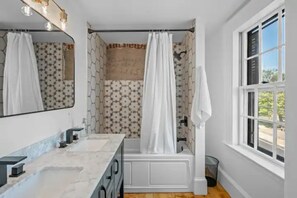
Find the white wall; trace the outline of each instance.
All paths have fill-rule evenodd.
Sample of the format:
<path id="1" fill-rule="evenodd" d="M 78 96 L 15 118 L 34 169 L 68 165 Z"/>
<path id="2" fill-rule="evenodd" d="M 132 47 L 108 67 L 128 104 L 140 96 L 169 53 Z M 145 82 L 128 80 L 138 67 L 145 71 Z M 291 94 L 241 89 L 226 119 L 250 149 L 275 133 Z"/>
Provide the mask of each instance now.
<path id="1" fill-rule="evenodd" d="M 297 179 L 297 153 L 296 155 L 297 147 L 297 131 L 296 133 L 297 125 L 296 119 L 297 117 L 297 107 L 296 103 L 297 99 L 297 83 L 296 77 L 297 71 L 296 62 L 297 30 L 296 22 L 297 16 L 297 0 L 286 0 L 286 15 L 287 19 L 286 23 L 287 27 L 286 42 L 286 150 L 285 157 L 286 161 L 285 168 L 285 197 L 287 198 L 296 197 L 297 193 L 297 189 L 296 185 Z"/>
<path id="2" fill-rule="evenodd" d="M 208 122 L 206 128 L 206 154 L 217 157 L 220 161 L 220 181 L 233 198 L 248 197 L 259 198 L 261 197 L 280 198 L 284 196 L 284 180 L 263 168 L 227 146 L 225 142 L 231 142 L 232 124 L 232 69 L 233 59 L 232 55 L 233 45 L 232 37 L 235 30 L 269 4 L 273 0 L 266 0 L 256 1 L 251 2 L 233 18 L 217 29 L 214 34 L 206 36 L 206 70 L 208 77 L 209 86 L 213 108 L 213 116 Z"/>
<path id="3" fill-rule="evenodd" d="M 80 10 L 75 3 L 71 3 L 70 0 L 61 1 L 61 6 L 65 8 L 69 15 L 69 19 L 67 31 L 75 40 L 76 70 L 75 81 L 75 104 L 74 108 L 40 113 L 36 113 L 27 115 L 16 116 L 5 118 L 0 118 L 0 157 L 8 154 L 31 144 L 39 141 L 51 136 L 72 126 L 81 125 L 83 117 L 86 117 L 87 93 L 87 52 L 86 47 L 87 40 L 86 21 L 82 15 L 80 15 Z"/>

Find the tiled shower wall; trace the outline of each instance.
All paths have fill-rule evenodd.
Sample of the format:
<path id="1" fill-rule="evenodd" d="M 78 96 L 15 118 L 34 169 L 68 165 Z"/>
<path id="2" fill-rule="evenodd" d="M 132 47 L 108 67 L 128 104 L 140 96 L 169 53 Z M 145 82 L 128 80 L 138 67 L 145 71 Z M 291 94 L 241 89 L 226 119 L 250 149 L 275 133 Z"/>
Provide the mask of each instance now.
<path id="1" fill-rule="evenodd" d="M 182 90 L 181 88 L 182 96 L 182 104 L 188 104 L 186 105 L 182 105 L 183 113 L 185 115 L 188 117 L 188 127 L 183 127 L 181 132 L 183 136 L 187 138 L 187 144 L 191 151 L 194 153 L 195 149 L 195 126 L 194 126 L 192 121 L 191 120 L 191 110 L 193 102 L 193 99 L 195 91 L 195 71 L 196 63 L 195 59 L 196 55 L 195 42 L 195 35 L 192 33 L 188 32 L 185 37 L 182 43 L 183 46 L 185 46 L 185 51 L 186 49 L 187 53 L 185 57 L 184 62 L 185 67 L 183 71 Z"/>
<path id="2" fill-rule="evenodd" d="M 104 133 L 104 91 L 105 87 L 104 86 L 105 79 L 106 57 L 106 45 L 104 41 L 96 34 L 89 34 L 88 37 L 88 85 L 87 118 L 87 133 Z"/>
<path id="3" fill-rule="evenodd" d="M 49 110 L 68 107 L 72 107 L 74 104 L 74 80 L 64 80 L 63 77 L 63 43 L 58 43 L 38 42 L 33 44 L 34 46 L 38 68 L 39 77 L 41 93 L 42 98 L 45 110 Z"/>
<path id="4" fill-rule="evenodd" d="M 106 45 L 97 34 L 89 35 L 89 46 L 88 50 L 89 60 L 88 71 L 89 69 L 88 112 L 88 131 L 92 133 L 124 133 L 129 138 L 140 138 L 141 116 L 141 103 L 143 82 L 139 81 L 119 80 L 120 81 L 109 80 L 105 80 L 106 54 Z M 177 137 L 187 137 L 187 144 L 193 153 L 194 151 L 194 127 L 190 119 L 191 109 L 194 92 L 194 82 L 195 52 L 194 45 L 195 39 L 193 33 L 187 33 L 183 43 L 175 43 L 173 47 L 176 78 L 177 98 Z M 184 116 L 188 116 L 188 127 L 180 126 L 179 122 Z M 96 73 L 99 78 L 96 78 L 95 71 L 96 68 Z M 95 94 L 99 92 L 99 96 Z M 99 99 L 98 103 L 95 99 Z"/>
<path id="5" fill-rule="evenodd" d="M 112 134 L 117 133 L 125 133 L 127 138 L 140 138 L 141 120 L 141 105 L 143 84 L 143 80 L 138 81 L 126 80 L 106 80 L 105 83 L 105 94 L 104 98 L 105 104 L 105 128 L 104 133 L 108 133 Z M 180 43 L 175 43 L 173 47 L 174 55 L 174 65 L 176 76 L 176 86 L 177 94 L 176 92 L 177 122 L 177 133 L 178 137 L 185 137 L 183 131 L 185 127 L 180 125 L 179 122 L 183 117 L 189 115 L 185 108 L 185 104 L 189 104 L 183 100 L 184 95 L 188 95 L 188 88 L 183 88 L 183 82 L 189 78 L 184 75 L 188 74 L 184 72 L 186 68 L 185 63 L 186 59 L 186 55 L 185 46 Z"/>
<path id="6" fill-rule="evenodd" d="M 6 38 L 7 32 L 0 31 L 0 116 L 3 116 L 3 79 L 4 71 L 5 59 L 6 53 L 7 37 Z"/>
<path id="7" fill-rule="evenodd" d="M 188 97 L 188 90 L 185 83 L 187 80 L 186 72 L 188 69 L 185 64 L 185 60 L 187 52 L 184 45 L 181 43 L 177 43 L 173 45 L 174 69 L 175 69 L 176 81 L 176 109 L 177 133 L 177 137 L 181 138 L 186 137 L 184 133 L 182 132 L 187 128 L 183 125 L 179 124 L 180 120 L 182 120 L 184 116 L 187 116 L 187 111 L 186 113 L 187 106 L 184 99 L 186 97 Z"/>
<path id="8" fill-rule="evenodd" d="M 138 81 L 120 80 L 115 81 L 113 80 L 106 80 L 105 83 L 105 128 L 104 133 L 116 134 L 117 133 L 125 133 L 127 138 L 140 138 L 141 116 L 141 107 L 142 93 L 143 81 L 137 80 Z"/>

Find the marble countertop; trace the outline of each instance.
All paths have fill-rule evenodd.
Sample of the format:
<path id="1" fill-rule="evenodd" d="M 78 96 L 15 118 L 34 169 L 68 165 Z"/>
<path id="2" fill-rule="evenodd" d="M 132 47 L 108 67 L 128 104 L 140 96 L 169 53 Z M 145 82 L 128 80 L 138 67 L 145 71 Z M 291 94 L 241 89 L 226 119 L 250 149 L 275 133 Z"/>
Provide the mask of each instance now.
<path id="1" fill-rule="evenodd" d="M 76 144 L 75 142 L 69 145 L 65 148 L 57 148 L 47 153 L 25 165 L 23 169 L 27 172 L 16 178 L 8 178 L 8 183 L 0 188 L 0 198 L 4 198 L 6 193 L 7 192 L 13 190 L 27 180 L 32 176 L 37 173 L 41 170 L 49 167 L 74 168 L 81 168 L 82 170 L 78 174 L 74 182 L 65 185 L 65 190 L 61 197 L 66 198 L 82 198 L 91 197 L 92 194 L 111 161 L 115 154 L 115 153 L 123 140 L 125 135 L 117 134 L 92 134 L 87 137 L 80 139 Z M 83 152 L 79 151 L 77 152 L 69 151 L 70 147 L 75 147 L 77 143 L 85 140 L 83 139 L 107 139 L 108 141 L 99 151 L 93 152 Z M 59 179 L 58 174 L 56 179 Z"/>

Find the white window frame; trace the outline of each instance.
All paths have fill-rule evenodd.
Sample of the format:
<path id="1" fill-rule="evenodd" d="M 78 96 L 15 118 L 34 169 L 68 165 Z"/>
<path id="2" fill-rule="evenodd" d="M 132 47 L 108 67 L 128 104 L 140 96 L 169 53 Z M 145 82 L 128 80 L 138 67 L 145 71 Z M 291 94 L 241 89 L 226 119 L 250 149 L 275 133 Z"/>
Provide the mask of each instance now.
<path id="1" fill-rule="evenodd" d="M 261 23 L 274 15 L 279 11 L 281 12 L 284 8 L 284 0 L 276 0 L 257 14 L 236 30 L 233 33 L 233 59 L 232 82 L 232 133 L 231 144 L 226 144 L 252 160 L 258 159 L 257 163 L 264 167 L 270 167 L 269 170 L 273 170 L 273 172 L 278 172 L 277 175 L 283 178 L 283 171 L 284 163 L 269 156 L 251 147 L 244 143 L 245 134 L 243 128 L 243 125 L 240 118 L 241 113 L 243 110 L 243 97 L 240 97 L 243 87 L 239 88 L 242 84 L 241 77 L 246 77 L 246 75 L 243 75 L 242 62 L 242 57 L 244 57 L 243 51 L 242 51 L 244 43 L 242 43 L 243 32 L 247 32 L 254 27 L 256 27 L 256 23 Z M 273 87 L 273 91 L 280 90 L 284 90 L 284 82 L 275 82 L 277 83 L 262 84 L 261 87 L 258 85 L 251 85 L 255 88 L 269 88 Z M 283 65 L 279 64 L 280 68 Z M 280 169 L 276 167 L 283 167 Z M 279 46 L 280 48 L 283 46 Z"/>

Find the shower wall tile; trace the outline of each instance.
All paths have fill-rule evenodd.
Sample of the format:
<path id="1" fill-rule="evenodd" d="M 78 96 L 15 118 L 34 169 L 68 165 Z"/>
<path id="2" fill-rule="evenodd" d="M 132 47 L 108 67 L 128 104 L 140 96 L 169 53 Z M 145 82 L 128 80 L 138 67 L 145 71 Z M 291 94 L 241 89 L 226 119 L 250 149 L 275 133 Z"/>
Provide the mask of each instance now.
<path id="1" fill-rule="evenodd" d="M 115 134 L 121 133 L 126 134 L 126 138 L 140 138 L 141 116 L 141 103 L 142 97 L 143 81 L 135 81 L 123 80 L 119 81 L 107 80 L 105 82 L 105 128 L 104 133 Z"/>
<path id="2" fill-rule="evenodd" d="M 185 67 L 184 71 L 183 88 L 184 93 L 183 96 L 183 100 L 184 104 L 188 104 L 183 106 L 183 110 L 184 114 L 188 116 L 188 127 L 184 127 L 182 131 L 183 136 L 187 138 L 187 144 L 191 151 L 194 153 L 195 149 L 195 127 L 192 121 L 191 120 L 191 110 L 193 102 L 193 99 L 195 91 L 195 72 L 196 62 L 195 58 L 196 54 L 195 43 L 195 35 L 192 33 L 187 32 L 185 38 L 182 43 L 183 43 L 187 52 L 184 63 Z"/>
<path id="3" fill-rule="evenodd" d="M 139 138 L 141 125 L 141 106 L 143 81 L 135 81 L 123 80 L 119 81 L 105 80 L 106 64 L 106 45 L 97 34 L 91 34 L 88 38 L 88 94 L 88 121 L 87 128 L 90 133 L 125 133 L 127 138 Z M 187 144 L 193 153 L 195 145 L 195 139 L 194 126 L 190 119 L 191 109 L 193 100 L 195 79 L 194 73 L 195 65 L 195 38 L 193 34 L 187 33 L 183 43 L 175 43 L 173 47 L 174 59 L 174 64 L 176 76 L 176 84 L 177 128 L 177 137 L 187 137 Z M 179 122 L 183 117 L 187 115 L 189 123 L 188 127 L 180 126 Z"/>
<path id="4" fill-rule="evenodd" d="M 142 95 L 143 81 L 127 81 L 123 80 L 119 81 L 106 80 L 105 83 L 105 94 L 104 98 L 105 102 L 105 128 L 104 133 L 125 133 L 127 138 L 140 138 L 141 120 L 141 105 Z M 179 121 L 184 118 L 182 117 L 188 115 L 187 111 L 185 110 L 188 103 L 185 98 L 188 94 L 188 90 L 187 85 L 182 85 L 185 81 L 185 76 L 184 72 L 186 68 L 185 64 L 186 53 L 184 44 L 179 43 L 175 43 L 173 46 L 174 67 L 176 76 L 176 108 L 177 116 L 176 114 L 177 124 L 177 137 L 186 137 L 185 133 L 182 133 L 184 127 L 179 125 Z"/>
<path id="5" fill-rule="evenodd" d="M 63 43 L 44 43 L 46 42 L 40 43 L 38 42 L 33 44 L 34 46 L 37 62 L 39 75 L 41 94 L 45 110 L 50 110 L 55 109 L 69 107 L 73 106 L 74 102 L 74 80 L 63 80 Z"/>
<path id="6" fill-rule="evenodd" d="M 4 71 L 5 59 L 6 53 L 7 39 L 6 34 L 7 36 L 7 32 L 0 31 L 0 116 L 3 116 L 3 94 L 2 96 L 3 90 L 3 77 Z"/>
<path id="7" fill-rule="evenodd" d="M 106 54 L 106 45 L 102 39 L 100 38 L 98 34 L 89 34 L 88 37 L 88 84 L 87 119 L 87 133 L 104 133 L 104 93 L 105 85 L 104 87 L 105 76 Z"/>
<path id="8" fill-rule="evenodd" d="M 182 138 L 180 137 L 185 137 L 185 133 L 183 133 L 185 127 L 180 125 L 179 121 L 183 119 L 184 116 L 187 116 L 187 113 L 185 111 L 185 107 L 187 103 L 184 98 L 188 95 L 188 89 L 185 88 L 185 70 L 186 68 L 185 63 L 186 53 L 185 45 L 181 43 L 175 43 L 173 46 L 174 67 L 175 71 L 176 81 L 176 111 L 177 131 L 177 137 Z"/>

